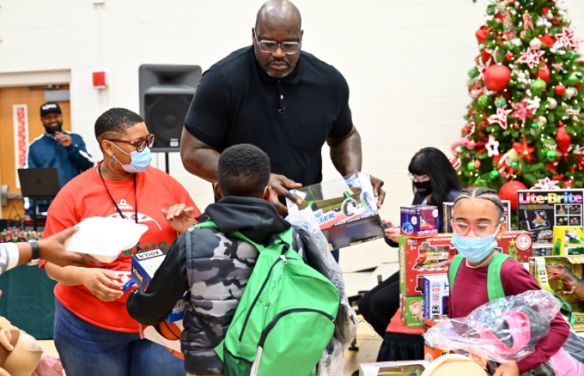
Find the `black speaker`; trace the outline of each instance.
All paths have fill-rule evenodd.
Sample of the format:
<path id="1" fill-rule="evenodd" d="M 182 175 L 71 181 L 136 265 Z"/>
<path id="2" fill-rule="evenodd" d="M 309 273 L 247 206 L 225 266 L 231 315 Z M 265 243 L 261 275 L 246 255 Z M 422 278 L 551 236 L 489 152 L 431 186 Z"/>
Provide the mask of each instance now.
<path id="1" fill-rule="evenodd" d="M 155 142 L 152 148 L 152 152 L 179 152 L 181 135 L 186 115 L 202 73 L 201 67 L 194 65 L 140 65 L 139 72 L 140 114 L 144 119 L 149 131 L 156 136 Z"/>

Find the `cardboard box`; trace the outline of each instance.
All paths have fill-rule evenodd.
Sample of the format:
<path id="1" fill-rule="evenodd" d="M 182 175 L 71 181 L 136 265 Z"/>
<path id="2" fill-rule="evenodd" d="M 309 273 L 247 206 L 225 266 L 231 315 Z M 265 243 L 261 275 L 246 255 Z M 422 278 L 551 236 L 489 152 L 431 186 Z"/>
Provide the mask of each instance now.
<path id="1" fill-rule="evenodd" d="M 412 372 L 418 371 L 420 376 L 428 366 L 428 363 L 424 361 L 398 361 L 394 362 L 361 363 L 359 363 L 359 376 L 406 376 L 417 375 Z"/>
<path id="2" fill-rule="evenodd" d="M 132 278 L 138 287 L 148 284 L 163 261 L 166 256 L 167 248 L 166 248 L 149 251 L 136 253 L 132 255 L 132 261 L 131 266 Z M 174 307 L 166 320 L 167 322 L 172 323 L 183 319 L 184 315 L 185 305 L 188 304 L 188 290 Z"/>
<path id="3" fill-rule="evenodd" d="M 561 293 L 565 290 L 563 282 L 559 280 L 549 280 L 548 268 L 560 264 L 565 266 L 577 279 L 584 279 L 584 256 L 579 255 L 577 256 L 564 256 L 542 257 L 534 257 L 530 259 L 529 265 L 531 274 L 543 290 L 546 290 L 556 294 L 572 306 L 575 322 L 573 326 L 574 331 L 580 332 L 584 332 L 584 302 L 579 301 L 572 295 Z"/>
<path id="4" fill-rule="evenodd" d="M 563 226 L 567 225 L 580 227 L 583 226 L 583 212 L 584 190 L 580 189 L 567 189 L 565 190 L 552 190 L 548 191 L 538 190 L 522 190 L 518 191 L 518 223 L 520 229 L 529 231 L 533 233 L 533 243 L 552 246 L 553 242 L 553 226 Z"/>
<path id="5" fill-rule="evenodd" d="M 424 277 L 423 299 L 424 303 L 423 316 L 424 319 L 434 320 L 443 319 L 448 317 L 449 299 L 449 283 L 447 274 L 438 274 Z"/>
<path id="6" fill-rule="evenodd" d="M 443 350 L 439 348 L 431 347 L 425 340 L 424 349 L 424 360 L 430 363 L 434 360 L 441 356 L 450 354 L 450 350 Z M 436 322 L 428 319 L 423 319 L 424 327 L 424 332 L 425 332 L 436 324 Z"/>
<path id="7" fill-rule="evenodd" d="M 400 278 L 400 296 L 402 320 L 402 324 L 409 328 L 421 328 L 423 315 L 423 297 L 424 277 L 439 274 L 444 274 L 448 272 L 448 268 L 452 259 L 457 253 L 451 242 L 452 234 L 440 234 L 434 237 L 422 239 L 401 236 L 399 242 Z M 519 262 L 528 262 L 532 254 L 531 233 L 524 231 L 512 231 L 504 234 L 499 243 L 498 251 L 509 254 Z"/>
<path id="8" fill-rule="evenodd" d="M 310 207 L 320 224 L 320 228 L 331 245 L 336 249 L 383 238 L 383 231 L 369 176 L 365 171 L 349 176 L 290 191 L 302 200 L 302 204 L 298 205 L 287 198 L 287 206 L 290 214 Z"/>
<path id="9" fill-rule="evenodd" d="M 584 230 L 582 227 L 566 226 L 554 226 L 553 235 L 553 255 L 558 256 L 579 255 L 584 254 Z"/>
<path id="10" fill-rule="evenodd" d="M 453 207 L 454 203 L 450 202 L 443 202 L 443 226 L 442 233 L 453 233 L 451 223 L 453 219 Z M 511 208 L 509 200 L 502 200 L 503 204 L 504 204 L 505 208 L 503 215 L 507 224 L 507 229 L 510 230 L 511 228 Z"/>
<path id="11" fill-rule="evenodd" d="M 401 213 L 401 220 L 400 224 L 401 234 L 411 237 L 418 237 L 422 238 L 437 235 L 439 232 L 439 216 L 437 207 L 424 205 L 411 206 L 401 207 L 400 211 Z"/>

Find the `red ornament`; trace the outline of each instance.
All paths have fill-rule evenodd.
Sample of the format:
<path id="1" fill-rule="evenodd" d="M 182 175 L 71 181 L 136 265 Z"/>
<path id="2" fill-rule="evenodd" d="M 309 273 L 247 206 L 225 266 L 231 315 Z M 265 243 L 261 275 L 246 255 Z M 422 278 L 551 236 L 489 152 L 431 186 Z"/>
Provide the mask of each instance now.
<path id="1" fill-rule="evenodd" d="M 500 91 L 504 90 L 507 86 L 511 79 L 511 73 L 509 69 L 505 66 L 500 64 L 495 64 L 497 65 L 492 65 L 487 68 L 484 73 L 484 81 L 486 86 L 489 90 L 496 91 Z"/>
<path id="2" fill-rule="evenodd" d="M 513 53 L 509 51 L 509 53 L 508 51 L 505 55 L 508 61 L 511 61 L 513 59 L 514 55 Z"/>
<path id="3" fill-rule="evenodd" d="M 504 183 L 499 192 L 499 197 L 503 200 L 509 200 L 511 205 L 511 209 L 517 210 L 518 206 L 518 195 L 516 191 L 528 189 L 522 182 L 518 181 L 511 181 Z"/>
<path id="4" fill-rule="evenodd" d="M 561 83 L 555 86 L 555 91 L 556 95 L 561 96 L 565 93 L 566 89 L 566 87 L 562 84 Z"/>
<path id="5" fill-rule="evenodd" d="M 568 179 L 563 182 L 563 187 L 566 188 L 570 188 L 574 182 L 574 180 Z"/>
<path id="6" fill-rule="evenodd" d="M 486 39 L 487 41 L 489 31 L 488 27 L 483 25 L 480 28 L 475 34 L 476 37 L 479 44 L 483 43 Z"/>
<path id="7" fill-rule="evenodd" d="M 547 167 L 548 170 L 554 174 L 558 173 L 557 172 L 557 166 L 551 163 L 547 163 L 546 167 Z"/>
<path id="8" fill-rule="evenodd" d="M 547 85 L 550 81 L 551 73 L 548 66 L 545 64 L 541 66 L 538 71 L 537 76 L 539 78 L 546 82 Z"/>
<path id="9" fill-rule="evenodd" d="M 558 124 L 558 129 L 556 135 L 556 140 L 558 147 L 561 151 L 564 156 L 564 158 L 567 162 L 568 155 L 567 152 L 571 144 L 571 138 L 569 134 L 567 132 L 565 128 L 563 123 L 560 121 Z"/>
<path id="10" fill-rule="evenodd" d="M 492 59 L 492 56 L 485 50 L 483 50 L 479 56 L 482 60 L 482 61 L 486 63 L 487 62 Z"/>
<path id="11" fill-rule="evenodd" d="M 520 157 L 526 161 L 526 162 L 531 163 L 534 161 L 534 157 L 532 153 L 533 153 L 535 149 L 533 147 L 529 147 L 528 143 L 524 134 L 524 138 L 523 143 L 515 142 L 512 146 L 514 150 L 518 153 Z"/>
<path id="12" fill-rule="evenodd" d="M 549 12 L 549 8 L 546 7 L 545 6 L 542 10 L 543 15 L 546 16 L 547 16 L 548 12 Z"/>
<path id="13" fill-rule="evenodd" d="M 554 44 L 555 43 L 555 39 L 550 36 L 550 35 L 546 33 L 544 36 L 540 37 L 539 38 L 543 44 L 551 48 Z"/>

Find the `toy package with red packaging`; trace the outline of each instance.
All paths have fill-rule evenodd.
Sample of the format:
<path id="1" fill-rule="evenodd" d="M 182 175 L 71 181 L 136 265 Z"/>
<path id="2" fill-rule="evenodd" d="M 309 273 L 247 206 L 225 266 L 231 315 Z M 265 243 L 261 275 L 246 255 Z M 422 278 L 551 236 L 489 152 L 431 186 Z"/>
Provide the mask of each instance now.
<path id="1" fill-rule="evenodd" d="M 333 248 L 337 249 L 354 245 L 368 241 L 379 239 L 383 237 L 383 228 L 377 211 L 377 207 L 369 175 L 363 171 L 353 175 L 290 191 L 303 202 L 298 204 L 286 198 L 289 213 L 292 214 L 307 207 L 311 208 L 320 225 L 321 230 Z"/>

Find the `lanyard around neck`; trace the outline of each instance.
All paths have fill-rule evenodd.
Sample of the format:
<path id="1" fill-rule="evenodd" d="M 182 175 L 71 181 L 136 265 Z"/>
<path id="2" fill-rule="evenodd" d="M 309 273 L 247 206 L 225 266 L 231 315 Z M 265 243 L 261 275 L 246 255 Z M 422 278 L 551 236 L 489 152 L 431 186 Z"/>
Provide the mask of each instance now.
<path id="1" fill-rule="evenodd" d="M 101 172 L 101 164 L 98 168 L 98 171 L 101 179 L 108 194 L 118 213 L 123 220 L 124 216 L 119 208 L 107 186 Z M 137 191 L 136 174 L 133 174 L 134 189 L 135 199 L 135 206 L 134 204 L 135 212 L 135 223 L 138 224 L 138 210 L 137 205 L 138 207 L 137 198 Z"/>

